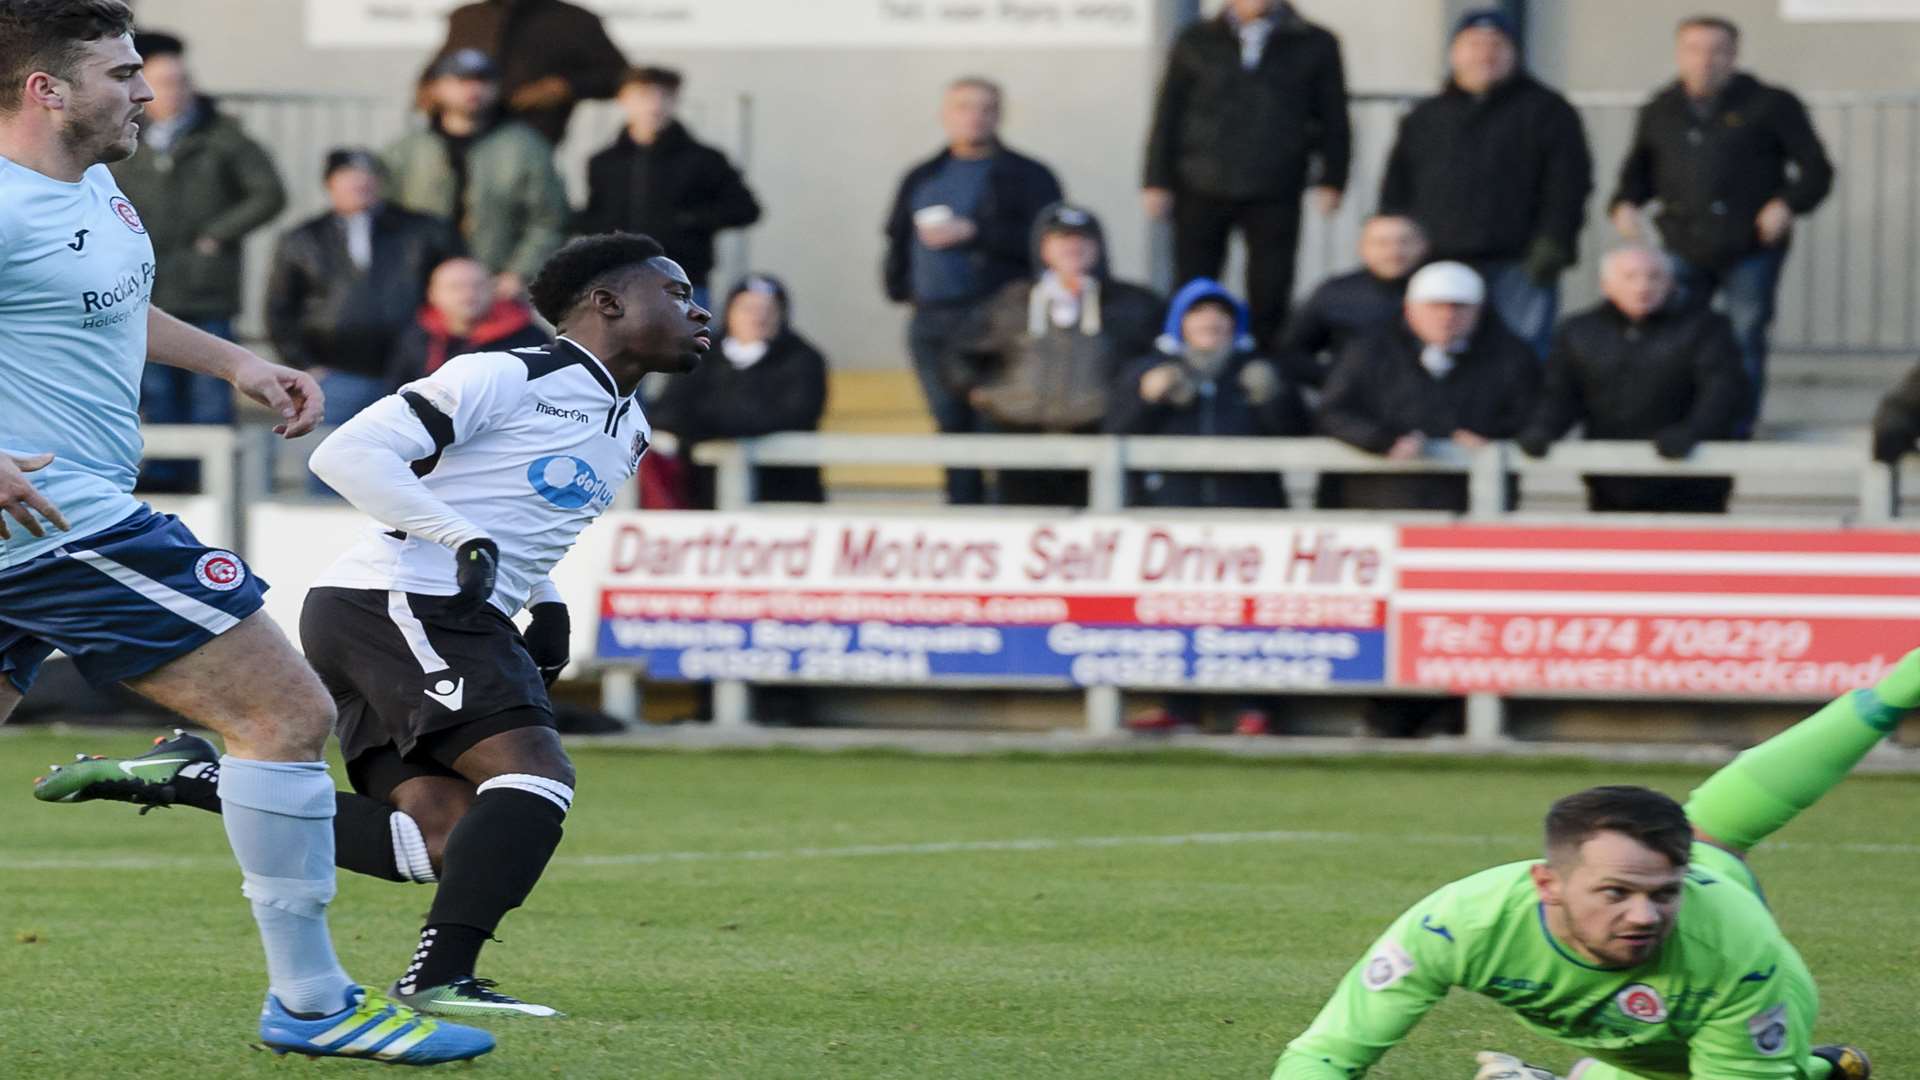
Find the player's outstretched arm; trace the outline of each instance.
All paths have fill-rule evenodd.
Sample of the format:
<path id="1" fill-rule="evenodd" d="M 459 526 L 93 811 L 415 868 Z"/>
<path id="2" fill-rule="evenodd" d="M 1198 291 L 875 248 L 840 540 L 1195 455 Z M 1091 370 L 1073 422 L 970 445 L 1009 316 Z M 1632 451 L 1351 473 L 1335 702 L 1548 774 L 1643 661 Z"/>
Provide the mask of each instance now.
<path id="1" fill-rule="evenodd" d="M 267 361 L 240 346 L 170 316 L 156 307 L 148 308 L 148 359 L 153 362 L 218 377 L 234 385 L 247 397 L 274 410 L 283 420 L 273 430 L 290 439 L 312 432 L 324 419 L 324 399 L 316 381 L 306 373 Z"/>
<path id="2" fill-rule="evenodd" d="M 1405 912 L 1360 962 L 1350 969 L 1309 1029 L 1290 1043 L 1276 1065 L 1272 1080 L 1352 1080 L 1361 1076 L 1390 1049 L 1399 1043 L 1456 982 L 1464 943 L 1457 940 L 1445 904 L 1446 888 Z"/>

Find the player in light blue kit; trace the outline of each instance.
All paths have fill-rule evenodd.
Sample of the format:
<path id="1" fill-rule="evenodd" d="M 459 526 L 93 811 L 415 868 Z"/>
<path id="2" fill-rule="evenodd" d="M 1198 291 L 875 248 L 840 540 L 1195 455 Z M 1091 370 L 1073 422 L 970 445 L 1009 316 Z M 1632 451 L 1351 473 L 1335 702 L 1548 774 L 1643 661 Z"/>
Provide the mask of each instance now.
<path id="1" fill-rule="evenodd" d="M 323 401 L 313 380 L 200 331 L 151 307 L 154 255 L 138 212 L 121 194 L 104 164 L 134 153 L 142 104 L 152 98 L 128 32 L 132 15 L 122 0 L 0 0 L 0 723 L 10 714 L 53 649 L 62 650 L 93 683 L 119 682 L 221 734 L 227 744 L 219 781 L 226 826 L 265 949 L 270 988 L 260 1019 L 260 1039 L 275 1051 L 421 1065 L 476 1057 L 494 1047 L 487 1033 L 421 1016 L 352 983 L 335 958 L 324 917 L 334 893 L 334 788 L 321 754 L 335 714 L 328 691 L 261 609 L 264 587 L 234 553 L 202 546 L 178 520 L 154 513 L 130 495 L 142 449 L 137 412 L 141 369 L 146 360 L 217 376 L 281 414 L 280 434 L 299 437 L 321 422 Z"/>

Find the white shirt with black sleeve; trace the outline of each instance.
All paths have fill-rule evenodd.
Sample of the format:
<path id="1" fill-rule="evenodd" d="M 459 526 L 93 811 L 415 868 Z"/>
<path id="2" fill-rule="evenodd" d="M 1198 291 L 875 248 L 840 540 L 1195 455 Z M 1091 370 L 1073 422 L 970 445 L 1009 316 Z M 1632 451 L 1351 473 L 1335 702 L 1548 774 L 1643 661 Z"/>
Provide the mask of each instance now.
<path id="1" fill-rule="evenodd" d="M 457 593 L 454 550 L 472 538 L 491 538 L 501 552 L 493 604 L 510 617 L 526 605 L 560 599 L 547 576 L 585 527 L 611 505 L 620 486 L 633 480 L 652 431 L 634 395 L 621 395 L 603 362 L 564 336 L 552 346 L 463 355 L 373 405 L 335 430 L 315 452 L 309 465 L 317 476 L 380 524 L 332 565 L 315 585 L 447 596 Z"/>

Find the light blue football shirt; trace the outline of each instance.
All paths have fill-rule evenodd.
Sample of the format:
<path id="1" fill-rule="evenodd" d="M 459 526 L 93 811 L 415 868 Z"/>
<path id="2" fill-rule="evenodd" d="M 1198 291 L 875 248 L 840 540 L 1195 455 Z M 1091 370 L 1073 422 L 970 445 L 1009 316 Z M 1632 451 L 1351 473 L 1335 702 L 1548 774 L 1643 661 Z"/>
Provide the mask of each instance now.
<path id="1" fill-rule="evenodd" d="M 0 156 L 0 450 L 23 456 L 52 452 L 57 458 L 48 468 L 28 475 L 71 524 L 71 531 L 36 539 L 9 518 L 12 540 L 0 541 L 0 569 L 20 564 L 67 542 L 102 530 L 136 511 L 141 504 L 131 495 L 142 453 L 138 408 L 155 266 L 152 246 L 139 217 L 103 164 L 91 167 L 77 184 L 59 181 Z"/>

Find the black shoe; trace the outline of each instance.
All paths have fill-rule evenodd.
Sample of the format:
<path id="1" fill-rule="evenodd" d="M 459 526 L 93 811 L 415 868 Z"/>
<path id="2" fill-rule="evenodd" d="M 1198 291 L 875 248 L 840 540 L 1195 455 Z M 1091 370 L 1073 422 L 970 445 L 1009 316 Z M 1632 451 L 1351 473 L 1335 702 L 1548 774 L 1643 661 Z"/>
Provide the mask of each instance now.
<path id="1" fill-rule="evenodd" d="M 1869 1080 L 1871 1073 L 1871 1063 L 1865 1052 L 1856 1047 L 1839 1045 L 1829 1045 L 1812 1048 L 1812 1056 L 1828 1061 L 1834 1066 L 1829 1080 Z"/>

